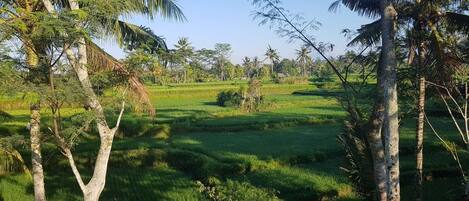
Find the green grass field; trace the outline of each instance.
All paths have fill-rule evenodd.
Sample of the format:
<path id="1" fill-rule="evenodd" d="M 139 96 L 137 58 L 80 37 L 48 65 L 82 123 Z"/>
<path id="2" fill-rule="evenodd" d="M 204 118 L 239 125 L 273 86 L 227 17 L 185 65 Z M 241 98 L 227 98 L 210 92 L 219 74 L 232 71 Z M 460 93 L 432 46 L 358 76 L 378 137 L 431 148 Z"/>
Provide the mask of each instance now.
<path id="1" fill-rule="evenodd" d="M 342 130 L 341 126 L 346 114 L 334 96 L 327 93 L 319 93 L 311 95 L 292 95 L 296 91 L 313 91 L 324 92 L 311 85 L 303 84 L 290 85 L 264 84 L 263 92 L 271 106 L 256 113 L 247 114 L 233 108 L 218 107 L 215 103 L 217 93 L 222 90 L 237 89 L 241 83 L 217 82 L 219 83 L 188 84 L 163 87 L 159 86 L 150 86 L 149 91 L 158 113 L 156 121 L 144 115 L 127 112 L 122 123 L 122 133 L 116 140 L 113 146 L 107 184 L 101 200 L 207 200 L 196 181 L 216 186 L 222 194 L 228 192 L 245 196 L 234 199 L 243 200 L 262 200 L 268 196 L 290 201 L 313 200 L 360 200 L 344 172 L 340 168 L 344 162 L 344 153 L 336 138 Z M 426 139 L 425 169 L 433 178 L 425 183 L 425 200 L 441 200 L 456 199 L 462 191 L 458 175 L 443 178 L 431 173 L 454 167 L 454 162 L 433 135 L 428 132 Z M 46 181 L 46 189 L 49 200 L 80 200 L 80 191 L 63 156 L 49 143 L 44 146 Z M 403 200 L 412 199 L 414 119 L 403 119 L 401 129 L 401 163 L 403 194 Z M 25 175 L 9 175 L 0 177 L 0 196 L 4 201 L 33 200 L 31 179 Z M 28 104 L 8 105 L 2 108 L 16 117 L 12 120 L 0 123 L 0 132 L 17 133 L 27 136 L 25 126 L 28 119 L 28 111 L 23 106 Z M 92 138 L 86 138 L 75 149 L 77 162 L 83 174 L 89 174 L 98 143 Z M 458 137 L 444 118 L 433 118 L 438 129 L 442 130 L 443 136 L 457 141 Z M 72 115 L 82 110 L 69 108 L 63 111 L 64 116 Z M 160 132 L 166 132 L 169 138 L 165 140 L 156 138 Z M 461 159 L 466 162 L 469 156 L 465 151 L 461 151 Z M 22 151 L 24 158 L 29 159 L 27 148 Z M 49 117 L 45 116 L 42 122 L 47 122 Z M 49 111 L 43 109 L 44 115 Z M 9 104 L 11 99 L 5 99 Z"/>

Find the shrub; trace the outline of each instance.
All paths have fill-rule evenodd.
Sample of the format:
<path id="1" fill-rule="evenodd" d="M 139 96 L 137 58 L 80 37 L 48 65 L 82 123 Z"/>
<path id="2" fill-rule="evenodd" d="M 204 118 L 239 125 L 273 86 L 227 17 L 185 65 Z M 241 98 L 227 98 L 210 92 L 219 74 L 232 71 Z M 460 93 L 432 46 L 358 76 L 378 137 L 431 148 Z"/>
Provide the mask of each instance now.
<path id="1" fill-rule="evenodd" d="M 213 186 L 205 185 L 201 182 L 196 182 L 199 186 L 199 191 L 205 195 L 209 200 L 218 201 L 230 201 L 234 200 L 255 201 L 259 200 L 268 201 L 275 201 L 280 200 L 273 191 L 266 189 L 262 188 L 258 188 L 247 182 L 242 182 L 236 181 L 228 180 L 223 183 L 217 182 L 218 184 Z"/>
<path id="2" fill-rule="evenodd" d="M 217 105 L 224 107 L 239 107 L 241 104 L 243 97 L 242 98 L 242 93 L 240 93 L 241 90 L 237 92 L 232 90 L 228 90 L 230 91 L 223 91 L 218 94 L 217 99 Z"/>

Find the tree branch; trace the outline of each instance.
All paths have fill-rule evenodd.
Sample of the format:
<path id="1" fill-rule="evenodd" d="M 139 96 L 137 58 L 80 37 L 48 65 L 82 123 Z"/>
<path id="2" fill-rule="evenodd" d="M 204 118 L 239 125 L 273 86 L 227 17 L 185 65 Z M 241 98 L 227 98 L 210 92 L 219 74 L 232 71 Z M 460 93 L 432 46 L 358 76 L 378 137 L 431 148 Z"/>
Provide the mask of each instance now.
<path id="1" fill-rule="evenodd" d="M 86 185 L 84 183 L 80 173 L 76 165 L 72 154 L 70 150 L 70 149 L 66 148 L 68 149 L 64 150 L 65 154 L 69 161 L 69 163 L 71 167 L 73 172 L 82 192 L 86 192 Z"/>

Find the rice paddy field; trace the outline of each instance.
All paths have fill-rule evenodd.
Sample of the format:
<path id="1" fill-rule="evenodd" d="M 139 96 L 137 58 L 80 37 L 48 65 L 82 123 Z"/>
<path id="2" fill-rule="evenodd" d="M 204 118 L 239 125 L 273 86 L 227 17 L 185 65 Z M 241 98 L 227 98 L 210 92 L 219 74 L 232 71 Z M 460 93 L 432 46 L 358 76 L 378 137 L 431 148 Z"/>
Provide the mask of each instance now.
<path id="1" fill-rule="evenodd" d="M 127 110 L 118 136 L 114 143 L 106 186 L 101 200 L 137 200 L 141 201 L 160 200 L 211 200 L 204 189 L 208 185 L 216 188 L 219 195 L 229 194 L 236 195 L 232 200 L 281 200 L 298 201 L 321 200 L 361 200 L 342 167 L 345 160 L 343 149 L 336 137 L 341 133 L 346 114 L 335 97 L 339 92 L 334 89 L 321 89 L 309 84 L 263 84 L 262 91 L 269 105 L 257 113 L 245 113 L 233 108 L 216 106 L 216 96 L 220 91 L 239 88 L 244 82 L 219 82 L 214 83 L 186 84 L 167 86 L 148 86 L 152 100 L 157 109 L 156 119 Z M 454 169 L 455 163 L 431 132 L 426 132 L 425 141 L 425 200 L 456 200 L 463 191 L 460 177 Z M 43 148 L 47 196 L 49 200 L 80 200 L 81 193 L 64 158 L 52 143 L 52 139 L 46 135 L 45 144 Z M 414 118 L 401 119 L 401 180 L 403 200 L 411 200 L 413 195 L 414 137 L 415 133 Z M 7 201 L 34 200 L 30 175 L 22 174 L 0 176 L 0 200 Z M 11 120 L 0 122 L 0 134 L 5 135 L 18 133 L 28 138 L 25 126 L 28 120 L 27 104 L 11 104 L 14 100 L 5 98 L 0 102 L 1 108 L 15 117 Z M 76 159 L 82 174 L 89 175 L 98 146 L 95 136 L 87 136 L 82 138 L 74 150 Z M 431 117 L 435 124 L 445 138 L 457 141 L 458 137 L 445 117 Z M 63 111 L 64 117 L 78 113 L 82 109 L 68 108 Z M 30 157 L 26 145 L 21 152 L 27 163 Z M 469 155 L 461 150 L 460 156 L 465 166 Z M 48 123 L 47 109 L 43 109 L 43 123 Z M 297 91 L 309 91 L 308 95 L 298 95 Z"/>

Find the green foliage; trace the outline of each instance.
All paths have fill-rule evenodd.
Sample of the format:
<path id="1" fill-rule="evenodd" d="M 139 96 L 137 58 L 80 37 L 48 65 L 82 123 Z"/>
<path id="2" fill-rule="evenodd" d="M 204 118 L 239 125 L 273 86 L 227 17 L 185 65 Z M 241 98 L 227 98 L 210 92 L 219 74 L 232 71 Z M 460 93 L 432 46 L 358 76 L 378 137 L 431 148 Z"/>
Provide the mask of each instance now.
<path id="1" fill-rule="evenodd" d="M 345 165 L 342 169 L 346 172 L 349 179 L 351 180 L 355 187 L 362 197 L 369 199 L 373 199 L 376 195 L 376 189 L 374 184 L 373 169 L 373 162 L 372 158 L 371 153 L 367 144 L 368 143 L 365 135 L 368 131 L 366 129 L 366 124 L 362 122 L 347 121 L 345 124 L 344 129 L 342 133 L 337 139 L 344 148 L 346 157 Z"/>
<path id="2" fill-rule="evenodd" d="M 309 82 L 307 78 L 303 77 L 275 77 L 273 81 L 278 84 L 305 84 Z"/>
<path id="3" fill-rule="evenodd" d="M 15 173 L 23 173 L 30 174 L 23 159 L 21 155 L 18 151 L 18 149 L 25 145 L 25 141 L 23 136 L 17 135 L 10 135 L 7 133 L 0 133 L 0 176 Z"/>
<path id="4" fill-rule="evenodd" d="M 275 193 L 266 189 L 258 188 L 247 182 L 242 182 L 236 181 L 228 180 L 225 182 L 219 183 L 212 187 L 206 186 L 200 182 L 196 183 L 199 185 L 199 191 L 203 193 L 210 201 L 231 201 L 235 200 L 252 201 L 262 200 L 269 201 L 279 201 L 280 199 L 275 196 Z"/>
<path id="5" fill-rule="evenodd" d="M 224 91 L 220 92 L 217 96 L 217 105 L 224 107 L 239 107 L 242 103 L 242 98 L 243 100 L 242 93 L 243 89 L 238 90 L 240 91 L 228 90 L 230 91 Z"/>
<path id="6" fill-rule="evenodd" d="M 3 121 L 11 120 L 13 117 L 12 115 L 4 111 L 0 110 L 0 120 Z"/>
<path id="7" fill-rule="evenodd" d="M 110 89 L 114 87 L 120 86 L 125 83 L 125 78 L 121 75 L 115 72 L 110 71 L 112 72 L 103 72 L 95 73 L 90 76 L 90 79 L 93 85 L 93 89 L 98 96 L 103 96 L 105 91 Z"/>
<path id="8" fill-rule="evenodd" d="M 259 110 L 264 102 L 264 97 L 261 93 L 261 88 L 262 86 L 260 81 L 255 79 L 251 79 L 248 84 L 248 87 L 245 93 L 244 98 L 243 104 L 241 105 L 243 110 L 248 112 L 252 112 L 259 111 Z"/>

